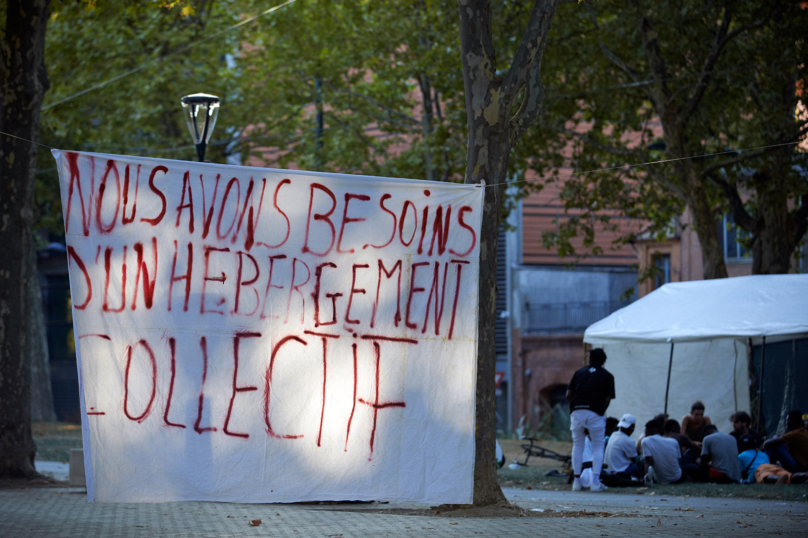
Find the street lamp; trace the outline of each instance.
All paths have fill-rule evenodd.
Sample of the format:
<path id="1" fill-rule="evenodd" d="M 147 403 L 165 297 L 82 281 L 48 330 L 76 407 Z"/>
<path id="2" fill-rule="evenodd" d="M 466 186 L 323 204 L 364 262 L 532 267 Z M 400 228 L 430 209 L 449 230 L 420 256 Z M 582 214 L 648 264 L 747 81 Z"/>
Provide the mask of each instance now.
<path id="1" fill-rule="evenodd" d="M 181 100 L 185 121 L 187 125 L 195 144 L 199 161 L 204 162 L 205 151 L 217 119 L 219 108 L 219 97 L 202 93 L 198 93 L 182 97 Z"/>

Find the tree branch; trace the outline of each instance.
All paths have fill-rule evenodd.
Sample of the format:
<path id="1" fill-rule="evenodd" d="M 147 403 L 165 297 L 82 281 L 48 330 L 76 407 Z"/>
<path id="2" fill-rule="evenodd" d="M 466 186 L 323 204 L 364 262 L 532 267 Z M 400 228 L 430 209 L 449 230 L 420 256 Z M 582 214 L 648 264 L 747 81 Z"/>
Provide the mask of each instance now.
<path id="1" fill-rule="evenodd" d="M 525 93 L 520 108 L 510 121 L 509 135 L 511 144 L 514 144 L 524 133 L 535 120 L 538 116 L 540 108 L 544 100 L 545 93 L 543 84 L 541 78 L 541 60 L 546 42 L 546 36 L 547 32 L 543 32 L 543 36 L 540 42 L 540 49 L 538 55 L 534 60 L 530 67 L 529 78 L 525 89 Z"/>
<path id="2" fill-rule="evenodd" d="M 737 164 L 749 159 L 762 156 L 782 149 L 784 144 L 795 142 L 808 133 L 808 124 L 806 124 L 796 133 L 787 139 L 783 141 L 773 145 L 755 150 L 742 151 L 737 155 L 704 168 L 700 173 L 701 178 L 705 178 L 717 170 Z"/>
<path id="3" fill-rule="evenodd" d="M 711 174 L 708 178 L 721 187 L 730 203 L 730 209 L 733 215 L 733 219 L 736 225 L 748 232 L 753 234 L 756 222 L 755 220 L 746 210 L 746 209 L 735 184 L 731 183 L 715 174 Z"/>
<path id="4" fill-rule="evenodd" d="M 450 174 L 454 165 L 453 161 L 446 159 L 449 161 L 448 162 L 442 173 L 440 179 L 437 181 L 446 182 L 447 182 Z"/>
<path id="5" fill-rule="evenodd" d="M 681 200 L 686 200 L 685 194 L 681 187 L 670 181 L 652 165 L 644 168 L 652 180 L 671 192 Z"/>
<path id="6" fill-rule="evenodd" d="M 347 94 L 353 96 L 359 97 L 379 108 L 397 117 L 402 120 L 410 123 L 419 128 L 421 127 L 421 122 L 410 116 L 385 105 L 373 98 L 364 94 L 347 89 L 337 88 L 330 84 L 329 85 L 334 91 Z M 390 120 L 391 124 L 396 122 Z"/>
<path id="7" fill-rule="evenodd" d="M 5 28 L 0 28 L 0 51 L 0 86 L 4 91 L 9 77 L 8 69 L 7 69 L 10 51 L 10 48 L 6 38 Z M 0 109 L 2 109 L 1 105 Z"/>
<path id="8" fill-rule="evenodd" d="M 620 156 L 630 156 L 639 158 L 642 162 L 644 156 L 640 150 L 608 145 L 600 142 L 589 136 L 583 133 L 541 122 L 540 121 L 537 125 L 559 133 L 574 137 L 595 148 L 610 154 Z"/>
<path id="9" fill-rule="evenodd" d="M 752 23 L 740 26 L 731 32 L 727 32 L 731 22 L 731 15 L 728 8 L 725 9 L 721 25 L 718 31 L 713 45 L 706 59 L 700 75 L 698 84 L 693 94 L 688 101 L 680 116 L 680 123 L 684 124 L 694 112 L 705 92 L 710 79 L 712 75 L 713 68 L 724 46 L 730 41 L 739 35 L 745 32 L 765 25 L 771 18 L 776 10 L 779 6 L 779 2 L 773 2 L 771 9 L 765 17 Z"/>
<path id="10" fill-rule="evenodd" d="M 637 74 L 630 66 L 623 61 L 607 47 L 603 39 L 600 31 L 600 27 L 597 21 L 597 16 L 593 8 L 587 2 L 586 8 L 590 15 L 590 17 L 597 33 L 599 43 L 602 51 L 605 56 L 620 69 L 629 76 L 633 83 L 632 86 L 640 87 L 649 99 L 656 104 L 658 97 L 645 86 L 649 83 L 645 81 L 638 80 Z"/>
<path id="11" fill-rule="evenodd" d="M 604 152 L 618 156 L 629 156 L 637 158 L 641 161 L 644 160 L 645 156 L 640 149 L 630 149 L 623 147 L 613 146 L 599 142 L 583 133 L 543 123 L 536 124 L 559 133 L 575 137 L 590 146 Z M 685 199 L 684 193 L 680 187 L 666 179 L 663 175 L 659 173 L 652 166 L 648 166 L 643 168 L 653 180 L 668 190 L 681 199 Z"/>
<path id="12" fill-rule="evenodd" d="M 534 71 L 539 72 L 540 68 L 534 69 L 533 65 L 536 58 L 541 58 L 547 38 L 547 34 L 557 6 L 558 0 L 535 0 L 530 18 L 512 63 L 502 83 L 502 92 L 503 102 L 508 110 L 519 93 L 529 80 L 534 78 Z"/>
<path id="13" fill-rule="evenodd" d="M 412 127 L 402 122 L 396 120 L 387 116 L 377 114 L 372 112 L 368 112 L 367 115 L 381 123 L 388 123 L 392 125 L 398 126 L 402 131 L 409 132 L 421 132 L 423 129 Z M 355 111 L 357 110 L 351 107 L 350 110 Z"/>
<path id="14" fill-rule="evenodd" d="M 725 7 L 720 26 L 716 34 L 713 45 L 703 65 L 697 86 L 684 108 L 679 117 L 679 124 L 684 125 L 692 115 L 704 94 L 712 74 L 713 68 L 724 46 L 731 38 L 727 36 L 732 17 L 729 7 Z M 739 34 L 737 30 L 732 33 L 732 37 Z"/>
<path id="15" fill-rule="evenodd" d="M 700 173 L 701 178 L 708 178 L 716 171 L 722 168 L 725 168 L 740 163 L 748 159 L 760 156 L 773 151 L 778 148 L 769 148 L 762 150 L 757 150 L 741 153 L 734 157 L 716 163 L 705 168 Z"/>
<path id="16" fill-rule="evenodd" d="M 379 147 L 375 142 L 376 138 L 369 136 L 355 126 L 343 120 L 336 114 L 330 112 L 324 112 L 331 118 L 332 118 L 347 131 L 353 132 L 358 138 L 375 151 L 379 151 Z"/>

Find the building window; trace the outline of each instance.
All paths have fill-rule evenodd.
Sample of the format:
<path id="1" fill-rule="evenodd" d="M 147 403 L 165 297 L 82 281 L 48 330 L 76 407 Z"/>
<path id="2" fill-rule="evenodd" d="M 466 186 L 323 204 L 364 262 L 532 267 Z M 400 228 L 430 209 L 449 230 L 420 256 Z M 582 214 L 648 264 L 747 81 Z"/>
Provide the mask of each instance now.
<path id="1" fill-rule="evenodd" d="M 735 225 L 733 218 L 731 214 L 725 213 L 718 220 L 718 232 L 719 242 L 723 250 L 725 259 L 728 260 L 751 260 L 752 255 L 750 251 L 744 247 L 741 243 L 749 238 L 749 234 Z"/>
<path id="2" fill-rule="evenodd" d="M 655 280 L 654 289 L 658 289 L 663 285 L 671 282 L 670 275 L 671 277 L 671 265 L 670 254 L 658 254 L 654 256 L 654 264 L 656 269 L 654 278 Z"/>

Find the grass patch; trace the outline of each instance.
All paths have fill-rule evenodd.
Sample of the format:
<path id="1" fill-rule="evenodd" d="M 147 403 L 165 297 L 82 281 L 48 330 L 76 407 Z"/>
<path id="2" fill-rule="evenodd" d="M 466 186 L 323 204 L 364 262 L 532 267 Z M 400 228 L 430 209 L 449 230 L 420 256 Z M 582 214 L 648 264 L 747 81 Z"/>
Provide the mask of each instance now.
<path id="1" fill-rule="evenodd" d="M 69 462 L 70 449 L 82 449 L 82 433 L 80 425 L 54 422 L 32 423 L 32 430 L 34 441 L 37 447 L 36 459 L 42 461 L 52 461 Z"/>
<path id="2" fill-rule="evenodd" d="M 808 502 L 808 484 L 779 486 L 760 484 L 706 484 L 685 483 L 673 485 L 655 485 L 649 488 L 610 488 L 607 493 L 658 496 L 700 497 L 721 498 L 737 498 Z M 507 466 L 515 459 L 523 463 L 524 457 L 522 447 L 523 442 L 515 439 L 498 439 L 506 458 L 505 466 L 497 472 L 500 486 L 534 490 L 553 490 L 566 491 L 571 490 L 566 478 L 545 476 L 548 472 L 555 470 L 563 472 L 562 463 L 552 459 L 531 457 L 527 466 L 512 471 Z M 550 441 L 541 441 L 540 446 L 565 454 L 571 454 L 573 443 Z"/>

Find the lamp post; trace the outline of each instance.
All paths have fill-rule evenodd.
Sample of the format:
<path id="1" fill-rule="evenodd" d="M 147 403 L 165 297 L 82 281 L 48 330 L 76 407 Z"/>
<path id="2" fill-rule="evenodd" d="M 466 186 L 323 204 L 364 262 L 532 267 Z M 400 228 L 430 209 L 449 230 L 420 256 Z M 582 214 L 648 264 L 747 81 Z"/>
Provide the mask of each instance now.
<path id="1" fill-rule="evenodd" d="M 219 108 L 219 97 L 201 93 L 181 97 L 184 118 L 195 144 L 199 161 L 204 162 L 205 151 L 217 119 Z"/>

